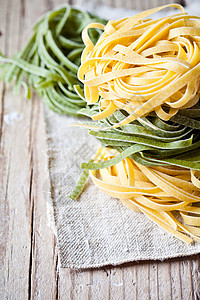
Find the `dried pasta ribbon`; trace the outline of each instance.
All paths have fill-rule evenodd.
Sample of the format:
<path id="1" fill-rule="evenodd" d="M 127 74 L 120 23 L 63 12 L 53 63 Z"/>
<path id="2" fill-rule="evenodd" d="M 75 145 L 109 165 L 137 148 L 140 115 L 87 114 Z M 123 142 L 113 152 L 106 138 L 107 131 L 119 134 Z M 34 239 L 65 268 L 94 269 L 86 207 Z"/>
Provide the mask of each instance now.
<path id="1" fill-rule="evenodd" d="M 116 21 L 109 21 L 106 26 L 96 24 L 91 24 L 83 30 L 83 38 L 86 47 L 82 55 L 82 63 L 79 69 L 78 74 L 79 79 L 84 83 L 85 95 L 86 100 L 89 104 L 98 102 L 100 97 L 106 101 L 106 104 L 101 102 L 101 108 L 105 113 L 101 112 L 93 117 L 94 120 L 99 120 L 104 118 L 118 109 L 124 109 L 128 114 L 127 118 L 112 127 L 116 128 L 125 125 L 141 117 L 148 115 L 150 111 L 155 111 L 158 117 L 166 121 L 175 115 L 179 109 L 194 106 L 199 97 L 200 55 L 200 17 L 190 15 L 186 14 L 182 6 L 171 4 L 148 10 L 131 17 Z M 174 7 L 180 10 L 181 13 L 154 20 L 144 18 L 167 7 Z M 105 29 L 95 46 L 91 41 L 87 32 L 91 27 Z"/>
<path id="2" fill-rule="evenodd" d="M 194 240 L 200 242 L 200 179 L 200 172 L 174 166 L 162 167 L 147 167 L 139 164 L 130 158 L 126 158 L 113 166 L 97 170 L 90 170 L 90 175 L 93 181 L 98 188 L 109 195 L 118 198 L 129 208 L 143 213 L 161 227 L 186 243 L 190 243 Z M 117 151 L 103 148 L 101 153 L 96 161 L 106 161 L 117 156 Z M 179 221 L 181 217 L 182 222 Z"/>

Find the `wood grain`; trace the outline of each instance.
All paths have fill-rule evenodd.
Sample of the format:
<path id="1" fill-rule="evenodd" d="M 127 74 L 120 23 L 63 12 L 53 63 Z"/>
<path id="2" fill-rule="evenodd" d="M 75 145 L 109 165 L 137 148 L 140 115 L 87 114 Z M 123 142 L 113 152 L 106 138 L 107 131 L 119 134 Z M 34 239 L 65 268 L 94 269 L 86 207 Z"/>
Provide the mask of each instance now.
<path id="1" fill-rule="evenodd" d="M 142 10 L 148 9 L 159 6 L 174 3 L 181 3 L 181 0 L 180 1 L 174 0 L 140 0 L 142 1 L 134 0 L 125 0 L 127 1 L 121 0 L 106 0 L 108 1 L 102 0 L 90 0 L 91 2 L 104 4 L 110 6 L 114 6 L 121 7 L 129 9 Z M 81 0 L 80 1 L 76 1 L 81 3 Z M 188 1 L 193 1 L 191 0 L 185 0 Z"/>
<path id="2" fill-rule="evenodd" d="M 166 300 L 175 299 L 179 300 L 200 299 L 200 267 L 199 256 L 162 262 L 146 262 L 126 264 L 118 267 L 107 267 L 95 270 L 81 271 L 65 269 L 60 269 L 56 240 L 46 215 L 46 198 L 43 190 L 44 181 L 48 180 L 45 134 L 43 112 L 42 102 L 34 95 L 31 101 L 27 101 L 22 94 L 17 96 L 12 94 L 12 88 L 0 83 L 0 109 L 1 113 L 0 122 L 0 235 L 0 299 L 47 299 L 102 300 L 106 299 L 121 300 L 136 299 L 140 300 L 153 299 Z M 0 49 L 7 55 L 11 55 L 21 48 L 25 41 L 31 26 L 42 13 L 63 2 L 54 0 L 9 0 L 0 2 Z M 149 5 L 150 1 L 144 1 L 145 5 Z M 132 0 L 128 5 L 132 8 Z M 15 118 L 11 121 L 14 112 Z"/>

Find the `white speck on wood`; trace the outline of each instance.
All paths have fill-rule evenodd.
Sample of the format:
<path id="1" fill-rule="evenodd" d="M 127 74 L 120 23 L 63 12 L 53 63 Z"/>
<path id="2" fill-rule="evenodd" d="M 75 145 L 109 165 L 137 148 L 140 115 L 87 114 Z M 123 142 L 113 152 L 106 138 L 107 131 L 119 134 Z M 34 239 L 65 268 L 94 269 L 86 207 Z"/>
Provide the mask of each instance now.
<path id="1" fill-rule="evenodd" d="M 18 121 L 22 119 L 22 115 L 21 115 L 17 112 L 12 112 L 8 114 L 5 114 L 4 117 L 4 122 L 8 124 L 9 125 L 14 125 L 16 121 Z"/>

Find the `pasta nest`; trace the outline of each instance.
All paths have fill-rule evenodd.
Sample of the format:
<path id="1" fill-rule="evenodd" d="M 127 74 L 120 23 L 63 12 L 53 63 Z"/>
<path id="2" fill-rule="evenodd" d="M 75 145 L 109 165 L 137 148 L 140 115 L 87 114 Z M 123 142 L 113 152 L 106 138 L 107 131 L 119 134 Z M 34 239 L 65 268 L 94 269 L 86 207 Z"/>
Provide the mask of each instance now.
<path id="1" fill-rule="evenodd" d="M 97 170 L 91 170 L 90 175 L 93 181 L 98 188 L 110 196 L 118 198 L 129 208 L 143 213 L 161 227 L 186 243 L 190 243 L 194 240 L 200 242 L 200 208 L 199 204 L 200 198 L 200 171 L 191 170 L 175 166 L 163 167 L 146 167 L 137 163 L 130 158 L 126 158 L 114 166 Z M 113 158 L 118 154 L 116 150 L 102 148 L 98 152 L 96 161 L 106 161 Z"/>
<path id="2" fill-rule="evenodd" d="M 89 24 L 83 31 L 83 40 L 86 47 L 82 54 L 82 62 L 78 72 L 78 77 L 84 84 L 85 97 L 89 105 L 101 101 L 99 113 L 93 116 L 94 121 L 108 117 L 118 109 L 122 109 L 128 113 L 127 119 L 112 127 L 118 127 L 129 123 L 140 117 L 144 117 L 153 111 L 162 119 L 166 121 L 176 114 L 179 109 L 192 107 L 198 102 L 200 89 L 199 87 L 200 79 L 200 17 L 186 14 L 182 6 L 174 4 L 160 7 L 137 14 L 132 17 L 116 20 L 109 21 L 106 26 L 97 23 Z M 154 20 L 146 18 L 150 15 L 167 7 L 174 7 L 179 9 L 180 13 L 161 18 Z M 92 42 L 88 33 L 88 28 L 97 28 L 104 31 L 95 46 Z"/>

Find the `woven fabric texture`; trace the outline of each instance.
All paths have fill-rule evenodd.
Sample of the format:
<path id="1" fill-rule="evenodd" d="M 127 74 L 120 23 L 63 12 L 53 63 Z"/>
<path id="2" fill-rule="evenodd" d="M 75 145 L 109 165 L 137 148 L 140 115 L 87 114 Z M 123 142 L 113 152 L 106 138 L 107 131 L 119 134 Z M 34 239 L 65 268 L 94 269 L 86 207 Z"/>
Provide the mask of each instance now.
<path id="1" fill-rule="evenodd" d="M 81 172 L 80 163 L 87 161 L 96 150 L 98 146 L 97 141 L 92 137 L 88 135 L 87 130 L 68 126 L 72 123 L 77 123 L 77 119 L 58 115 L 50 111 L 45 112 L 50 175 L 51 189 L 51 200 L 49 204 L 52 208 L 54 223 L 54 228 L 58 239 L 61 267 L 77 268 L 91 268 L 100 267 L 106 265 L 118 265 L 126 262 L 144 260 L 161 260 L 174 257 L 193 255 L 200 252 L 200 244 L 196 243 L 192 245 L 188 245 L 180 241 L 157 226 L 143 214 L 134 212 L 123 206 L 119 200 L 110 197 L 98 190 L 90 180 L 89 181 L 83 193 L 78 201 L 71 200 L 68 196 L 74 187 Z"/>

